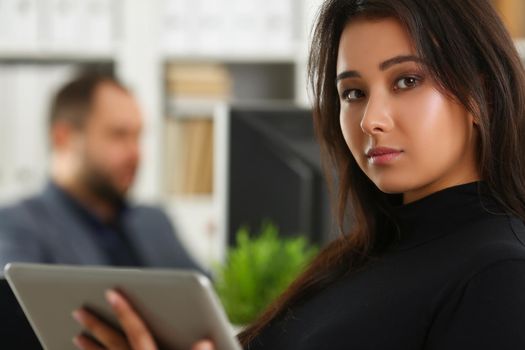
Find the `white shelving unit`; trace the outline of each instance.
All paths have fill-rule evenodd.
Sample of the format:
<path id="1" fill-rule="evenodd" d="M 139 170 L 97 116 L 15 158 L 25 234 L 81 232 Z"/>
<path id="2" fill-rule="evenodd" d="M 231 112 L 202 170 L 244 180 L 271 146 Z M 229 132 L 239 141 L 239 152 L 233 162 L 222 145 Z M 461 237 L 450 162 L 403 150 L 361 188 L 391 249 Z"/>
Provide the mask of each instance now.
<path id="1" fill-rule="evenodd" d="M 73 52 L 69 51 L 63 51 L 29 50 L 7 49 L 0 49 L 0 60 L 5 61 L 28 61 L 44 63 L 49 62 L 69 62 L 73 63 L 106 62 L 112 62 L 115 57 L 114 52 L 96 53 L 89 51 L 77 51 Z"/>
<path id="2" fill-rule="evenodd" d="M 2 109 L 0 120 L 2 126 L 0 148 L 0 203 L 10 202 L 39 190 L 47 177 L 47 166 L 49 159 L 46 118 L 51 96 L 58 87 L 76 73 L 78 67 L 87 66 L 110 66 L 115 64 L 117 15 L 121 0 L 2 0 L 0 4 L 0 94 Z"/>
<path id="3" fill-rule="evenodd" d="M 306 67 L 310 25 L 321 0 L 288 0 L 294 15 L 290 22 L 292 27 L 288 32 L 292 33 L 289 44 L 277 48 L 268 46 L 265 40 L 259 42 L 260 46 L 254 45 L 241 50 L 216 46 L 207 52 L 198 52 L 194 45 L 186 50 L 166 49 L 163 62 L 178 63 L 214 63 L 226 65 L 231 71 L 240 70 L 249 75 L 254 75 L 254 79 L 234 78 L 234 82 L 241 86 L 238 98 L 234 90 L 232 101 L 236 103 L 260 103 L 261 99 L 268 103 L 285 99 L 301 105 L 309 105 L 306 89 Z M 178 100 L 167 100 L 168 117 L 185 118 L 208 116 L 213 119 L 214 131 L 214 160 L 213 193 L 209 195 L 191 195 L 165 196 L 165 203 L 183 232 L 183 238 L 186 244 L 202 264 L 208 265 L 221 260 L 224 255 L 227 237 L 226 226 L 228 162 L 228 108 L 225 101 L 211 99 L 195 100 L 185 98 Z M 274 96 L 262 87 L 259 91 L 245 92 L 251 88 L 251 84 L 256 85 L 263 80 L 269 81 L 269 87 L 278 83 L 272 82 L 271 74 L 279 77 L 279 68 L 292 79 L 288 93 L 284 92 L 279 96 Z M 259 8 L 263 5 L 257 0 L 243 1 L 257 3 Z M 225 37 L 221 39 L 226 43 L 232 39 Z M 235 2 L 226 0 L 221 2 L 231 4 Z M 174 0 L 180 4 L 182 0 Z"/>
<path id="4" fill-rule="evenodd" d="M 207 265 L 221 257 L 224 251 L 225 237 L 216 235 L 211 238 L 206 232 L 220 221 L 221 210 L 214 204 L 220 202 L 223 178 L 214 178 L 214 194 L 176 199 L 165 195 L 163 184 L 163 135 L 166 118 L 165 64 L 169 62 L 211 62 L 228 65 L 233 70 L 248 70 L 250 74 L 265 76 L 267 68 L 285 65 L 293 80 L 288 98 L 306 104 L 303 80 L 308 29 L 306 17 L 320 0 L 131 0 L 5 0 L 0 3 L 0 64 L 37 66 L 62 65 L 111 65 L 119 78 L 129 86 L 138 99 L 143 111 L 146 126 L 143 141 L 143 162 L 132 194 L 138 201 L 172 203 L 168 207 L 183 240 L 200 262 Z M 222 101 L 186 102 L 187 115 L 202 108 L 208 112 L 220 108 Z M 12 187 L 10 181 L 2 182 L 3 167 L 15 167 L 13 163 L 6 162 L 0 151 L 0 195 L 4 188 Z M 222 118 L 214 126 L 215 140 L 223 143 L 227 126 Z M 224 175 L 225 159 L 218 146 L 215 156 L 215 173 Z M 259 21 L 263 13 L 272 6 L 282 12 L 266 24 Z M 187 24 L 186 30 L 199 30 L 200 34 L 181 36 L 173 31 L 178 31 L 177 21 Z M 0 125 L 8 129 L 12 116 L 0 116 Z M 265 25 L 273 31 L 273 40 L 265 37 L 262 29 Z M 28 192 L 15 192 L 8 199 L 14 199 Z M 87 12 L 96 17 L 91 19 L 81 18 Z M 101 17 L 101 11 L 111 11 L 108 17 Z M 45 178 L 45 168 L 39 170 L 40 177 Z M 206 212 L 211 221 L 199 216 Z M 173 14 L 179 8 L 179 20 Z M 102 44 L 95 39 L 105 36 Z M 222 32 L 213 26 L 222 25 Z M 33 152 L 29 148 L 23 152 Z"/>

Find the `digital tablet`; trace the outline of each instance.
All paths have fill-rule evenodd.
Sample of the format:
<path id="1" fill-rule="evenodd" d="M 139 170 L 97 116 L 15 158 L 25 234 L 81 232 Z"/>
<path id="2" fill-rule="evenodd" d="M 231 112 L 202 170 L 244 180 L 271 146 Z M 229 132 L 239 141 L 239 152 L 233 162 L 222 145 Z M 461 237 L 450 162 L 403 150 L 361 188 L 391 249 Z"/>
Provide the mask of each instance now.
<path id="1" fill-rule="evenodd" d="M 122 291 L 142 317 L 153 334 L 159 347 L 165 349 L 189 349 L 195 341 L 206 338 L 214 342 L 218 350 L 240 350 L 241 346 L 238 342 L 208 278 L 198 273 L 185 270 L 167 270 L 90 267 L 13 263 L 6 266 L 5 275 L 37 336 L 45 349 L 74 349 L 72 338 L 83 331 L 82 327 L 71 318 L 72 311 L 83 306 L 90 309 L 116 327 L 117 321 L 105 299 L 105 290 L 115 288 Z"/>

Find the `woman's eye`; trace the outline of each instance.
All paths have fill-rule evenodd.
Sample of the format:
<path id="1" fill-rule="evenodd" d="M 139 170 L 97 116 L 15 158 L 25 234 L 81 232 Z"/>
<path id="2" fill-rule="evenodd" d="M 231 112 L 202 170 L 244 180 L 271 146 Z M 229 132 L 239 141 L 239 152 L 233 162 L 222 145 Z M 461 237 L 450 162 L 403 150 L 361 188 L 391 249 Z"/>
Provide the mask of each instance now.
<path id="1" fill-rule="evenodd" d="M 364 97 L 364 93 L 361 90 L 357 89 L 348 89 L 350 90 L 345 90 L 342 95 L 344 101 L 354 101 Z"/>
<path id="2" fill-rule="evenodd" d="M 420 79 L 416 77 L 404 77 L 396 81 L 394 88 L 395 90 L 400 89 L 409 89 L 415 87 L 420 83 Z"/>

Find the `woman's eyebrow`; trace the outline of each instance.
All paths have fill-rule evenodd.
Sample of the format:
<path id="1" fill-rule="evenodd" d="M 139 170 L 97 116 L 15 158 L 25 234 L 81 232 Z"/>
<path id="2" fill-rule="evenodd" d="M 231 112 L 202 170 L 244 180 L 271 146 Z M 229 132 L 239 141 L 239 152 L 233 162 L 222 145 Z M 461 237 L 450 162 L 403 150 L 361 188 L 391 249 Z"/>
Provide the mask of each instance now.
<path id="1" fill-rule="evenodd" d="M 424 62 L 419 57 L 412 55 L 400 55 L 387 60 L 383 62 L 379 65 L 379 70 L 383 71 L 387 69 L 396 64 L 412 61 L 413 62 L 420 63 Z"/>
<path id="2" fill-rule="evenodd" d="M 389 59 L 379 64 L 379 70 L 384 71 L 394 65 L 412 61 L 413 62 L 420 63 L 424 62 L 419 57 L 412 55 L 400 55 Z M 349 70 L 341 73 L 337 75 L 336 79 L 336 83 L 341 80 L 344 79 L 357 77 L 361 77 L 360 73 L 355 70 Z"/>

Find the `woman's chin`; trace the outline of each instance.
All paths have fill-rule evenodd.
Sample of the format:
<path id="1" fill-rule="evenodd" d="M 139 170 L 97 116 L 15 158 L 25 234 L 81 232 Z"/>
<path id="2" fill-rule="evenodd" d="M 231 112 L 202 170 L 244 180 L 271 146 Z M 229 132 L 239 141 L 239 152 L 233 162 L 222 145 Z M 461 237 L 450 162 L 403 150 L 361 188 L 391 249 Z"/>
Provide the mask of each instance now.
<path id="1" fill-rule="evenodd" d="M 404 193 L 409 191 L 414 187 L 405 181 L 394 179 L 395 180 L 389 179 L 382 179 L 380 180 L 373 180 L 374 183 L 381 192 L 388 194 L 397 194 Z"/>

